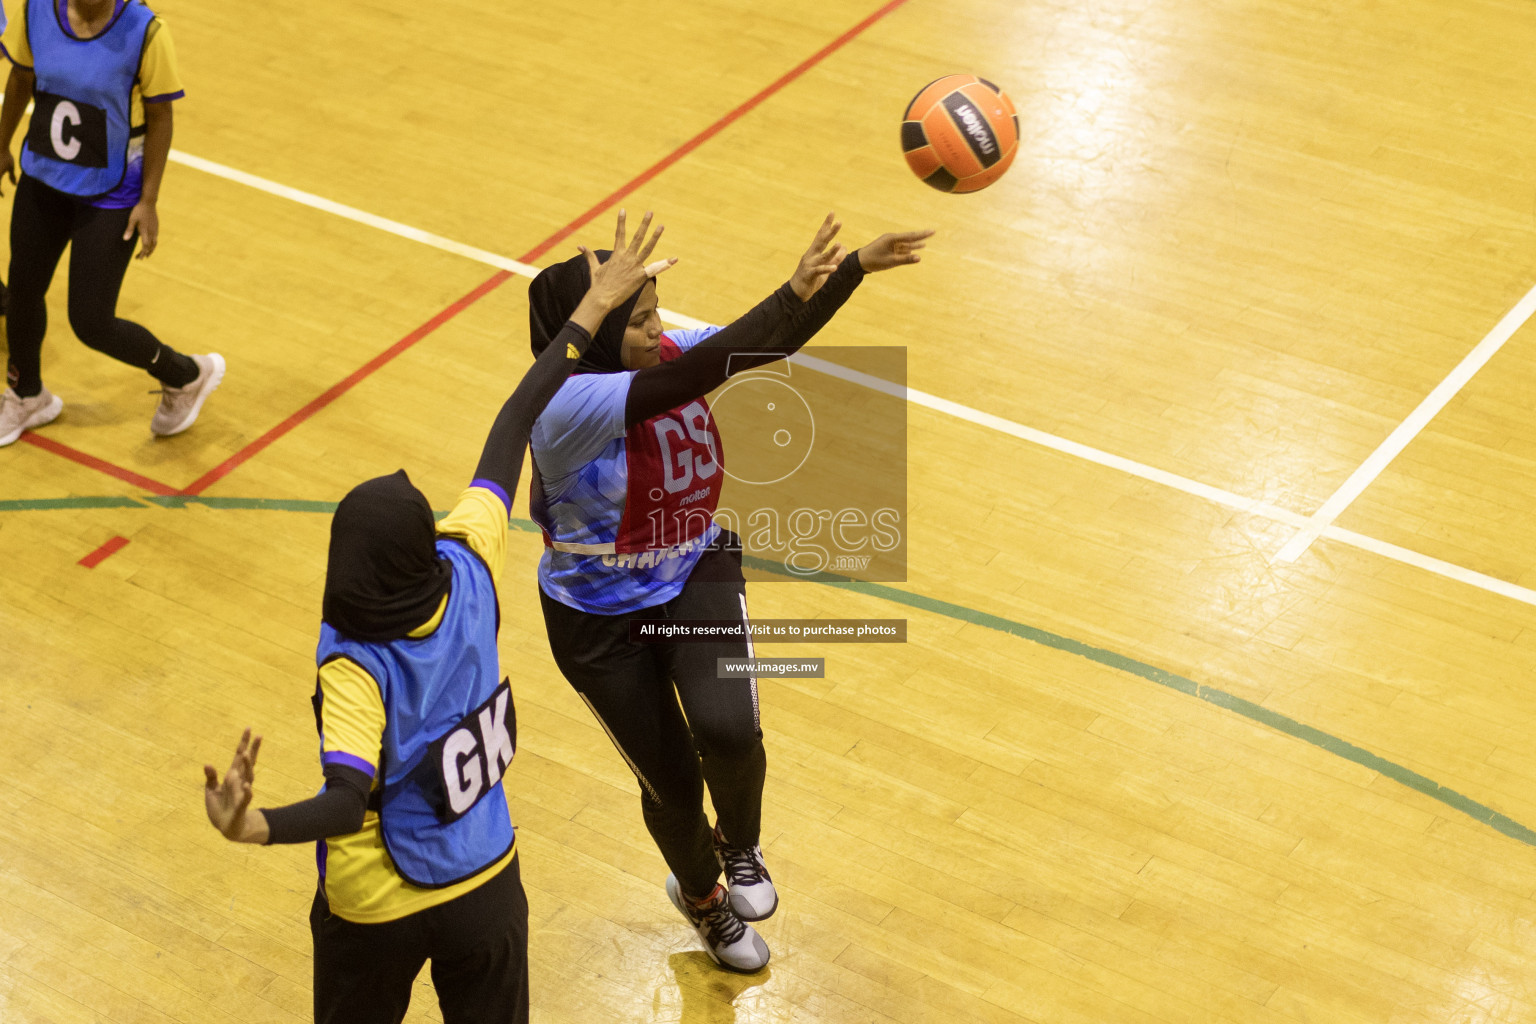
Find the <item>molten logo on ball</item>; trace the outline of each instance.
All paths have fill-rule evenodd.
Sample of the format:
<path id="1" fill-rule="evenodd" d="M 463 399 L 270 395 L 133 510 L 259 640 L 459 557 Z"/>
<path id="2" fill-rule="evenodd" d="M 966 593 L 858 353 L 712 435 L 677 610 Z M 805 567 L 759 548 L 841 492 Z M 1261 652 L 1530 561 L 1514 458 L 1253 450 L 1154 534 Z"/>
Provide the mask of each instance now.
<path id="1" fill-rule="evenodd" d="M 902 125 L 901 142 L 909 167 L 927 184 L 943 192 L 975 192 L 993 183 L 1008 169 L 1017 151 L 1019 126 L 1012 102 L 995 84 L 970 75 L 951 75 L 926 85 L 908 106 Z"/>

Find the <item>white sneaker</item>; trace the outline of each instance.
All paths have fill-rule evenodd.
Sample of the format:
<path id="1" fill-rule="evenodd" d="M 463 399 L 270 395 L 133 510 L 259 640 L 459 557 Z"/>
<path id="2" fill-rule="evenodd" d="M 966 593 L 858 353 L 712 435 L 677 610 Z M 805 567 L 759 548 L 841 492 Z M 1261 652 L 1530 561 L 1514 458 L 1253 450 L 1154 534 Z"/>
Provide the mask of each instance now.
<path id="1" fill-rule="evenodd" d="M 7 387 L 0 395 L 0 448 L 16 442 L 24 431 L 48 424 L 59 416 L 63 407 L 63 401 L 44 388 L 36 397 L 20 398 L 12 388 Z"/>
<path id="2" fill-rule="evenodd" d="M 161 391 L 161 400 L 150 425 L 152 434 L 162 437 L 171 436 L 186 430 L 195 422 L 206 399 L 220 385 L 226 369 L 225 360 L 220 354 L 214 353 L 207 355 L 194 355 L 190 357 L 199 366 L 199 376 L 186 386 L 178 388 L 164 387 Z"/>
<path id="3" fill-rule="evenodd" d="M 712 960 L 726 969 L 743 973 L 754 973 L 767 965 L 770 955 L 767 945 L 758 933 L 735 913 L 728 900 L 726 890 L 719 884 L 702 904 L 694 904 L 684 896 L 674 875 L 668 875 L 665 888 L 673 904 L 695 928 Z"/>
<path id="4" fill-rule="evenodd" d="M 760 846 L 742 847 L 730 845 L 717 825 L 712 834 L 716 857 L 725 873 L 729 890 L 729 901 L 736 914 L 745 921 L 758 921 L 770 917 L 777 908 L 778 898 L 765 864 Z"/>

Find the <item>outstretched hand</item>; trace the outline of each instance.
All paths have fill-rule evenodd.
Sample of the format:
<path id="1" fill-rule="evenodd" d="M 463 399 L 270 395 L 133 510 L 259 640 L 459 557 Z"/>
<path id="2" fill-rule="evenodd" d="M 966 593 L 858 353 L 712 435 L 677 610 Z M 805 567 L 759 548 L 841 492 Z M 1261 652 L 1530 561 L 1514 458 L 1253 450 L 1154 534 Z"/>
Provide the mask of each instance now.
<path id="1" fill-rule="evenodd" d="M 934 234 L 932 230 L 889 233 L 885 234 L 858 250 L 857 255 L 865 272 L 875 272 L 906 265 L 919 263 L 921 258 L 917 251 L 925 247 L 926 240 Z"/>
<path id="2" fill-rule="evenodd" d="M 259 735 L 254 737 L 248 727 L 243 733 L 228 771 L 221 782 L 216 769 L 205 763 L 205 806 L 210 821 L 229 841 L 264 842 L 267 837 L 267 827 L 261 812 L 247 813 L 253 796 L 254 768 L 262 740 Z"/>
<path id="3" fill-rule="evenodd" d="M 668 269 L 678 261 L 675 257 L 646 263 L 665 229 L 661 225 L 645 240 L 653 214 L 648 211 L 633 239 L 626 244 L 626 211 L 620 210 L 617 219 L 616 233 L 612 254 L 606 262 L 600 262 L 595 252 L 584 247 L 578 247 L 587 259 L 591 280 L 586 298 L 600 306 L 605 315 L 640 288 L 645 282 Z"/>
<path id="4" fill-rule="evenodd" d="M 820 226 L 810 246 L 802 256 L 790 282 L 791 287 L 801 300 L 805 301 L 815 294 L 846 257 L 846 248 L 840 243 L 834 246 L 832 242 L 841 227 L 841 223 L 836 220 L 835 213 L 829 213 Z"/>

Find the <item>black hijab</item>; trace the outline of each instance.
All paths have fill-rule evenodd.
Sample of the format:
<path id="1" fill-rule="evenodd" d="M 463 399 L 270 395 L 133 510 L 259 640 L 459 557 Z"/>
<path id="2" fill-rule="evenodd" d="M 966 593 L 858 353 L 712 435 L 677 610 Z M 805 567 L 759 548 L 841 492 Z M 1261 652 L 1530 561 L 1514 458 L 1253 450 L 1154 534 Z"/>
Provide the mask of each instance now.
<path id="1" fill-rule="evenodd" d="M 402 470 L 358 484 L 342 499 L 333 515 L 323 602 L 323 621 L 351 639 L 381 643 L 401 638 L 430 619 L 450 585 L 451 566 L 436 555 L 434 520 L 429 502 Z"/>
<path id="2" fill-rule="evenodd" d="M 529 289 L 530 331 L 531 345 L 535 358 L 544 351 L 576 309 L 590 286 L 590 274 L 585 255 L 580 255 L 546 268 L 535 277 Z M 602 320 L 589 348 L 575 368 L 575 373 L 611 373 L 624 371 L 621 354 L 623 336 L 631 313 L 640 293 L 638 289 Z M 612 255 L 610 250 L 596 250 L 599 261 L 604 262 Z"/>

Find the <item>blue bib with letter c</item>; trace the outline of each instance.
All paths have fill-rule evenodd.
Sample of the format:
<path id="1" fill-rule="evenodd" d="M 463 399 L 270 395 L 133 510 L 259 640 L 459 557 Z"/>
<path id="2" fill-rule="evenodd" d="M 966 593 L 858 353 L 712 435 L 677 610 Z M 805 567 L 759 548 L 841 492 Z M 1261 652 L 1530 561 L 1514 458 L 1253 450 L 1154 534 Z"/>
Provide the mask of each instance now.
<path id="1" fill-rule="evenodd" d="M 87 199 L 109 193 L 124 181 L 128 163 L 132 88 L 137 78 L 148 29 L 156 15 L 140 0 L 128 0 L 101 33 L 86 40 L 75 37 L 61 20 L 67 16 L 53 0 L 26 0 L 26 25 L 36 73 L 35 107 L 22 152 L 21 164 L 24 172 L 57 190 Z"/>

